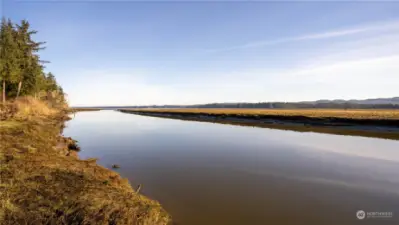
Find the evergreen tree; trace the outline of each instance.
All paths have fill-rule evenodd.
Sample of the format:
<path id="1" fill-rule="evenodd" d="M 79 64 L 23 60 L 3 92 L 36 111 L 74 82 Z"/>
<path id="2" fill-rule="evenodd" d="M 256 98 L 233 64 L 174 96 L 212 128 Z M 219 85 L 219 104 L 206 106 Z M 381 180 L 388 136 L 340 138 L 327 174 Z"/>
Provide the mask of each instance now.
<path id="1" fill-rule="evenodd" d="M 37 31 L 31 30 L 29 22 L 23 19 L 20 24 L 15 25 L 9 20 L 3 18 L 1 22 L 0 31 L 0 88 L 2 91 L 3 102 L 5 102 L 7 97 L 17 97 L 21 95 L 31 95 L 38 96 L 39 92 L 43 96 L 52 96 L 51 99 L 56 98 L 58 103 L 60 99 L 64 104 L 65 102 L 64 94 L 62 88 L 58 85 L 54 76 L 52 73 L 45 74 L 43 65 L 44 61 L 40 60 L 40 55 L 37 53 L 44 48 L 42 46 L 45 42 L 37 42 L 33 40 L 32 36 Z"/>
<path id="2" fill-rule="evenodd" d="M 34 87 L 36 77 L 41 73 L 42 67 L 40 64 L 39 56 L 35 54 L 35 53 L 44 48 L 40 47 L 45 42 L 36 42 L 32 40 L 32 35 L 38 32 L 30 29 L 30 25 L 28 21 L 22 19 L 21 25 L 17 25 L 17 37 L 20 54 L 20 60 L 21 76 L 17 77 L 20 79 L 18 85 L 17 98 L 21 92 L 22 82 L 26 81 L 28 85 L 27 85 L 26 89 L 25 94 L 32 94 L 35 88 Z"/>
<path id="3" fill-rule="evenodd" d="M 46 91 L 50 91 L 57 90 L 58 88 L 58 86 L 54 75 L 50 72 L 47 74 L 46 81 Z"/>
<path id="4" fill-rule="evenodd" d="M 1 64 L 0 69 L 0 78 L 2 82 L 2 86 L 3 104 L 6 100 L 6 87 L 7 83 L 13 84 L 19 81 L 20 69 L 18 57 L 19 52 L 18 47 L 17 41 L 15 39 L 15 35 L 14 28 L 10 20 L 3 18 L 1 23 L 0 34 L 0 60 Z"/>

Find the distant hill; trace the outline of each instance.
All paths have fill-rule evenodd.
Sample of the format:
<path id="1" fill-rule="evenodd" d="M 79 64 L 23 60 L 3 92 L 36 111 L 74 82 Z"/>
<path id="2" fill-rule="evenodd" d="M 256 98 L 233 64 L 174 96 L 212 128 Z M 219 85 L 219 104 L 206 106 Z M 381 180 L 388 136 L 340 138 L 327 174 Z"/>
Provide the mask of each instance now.
<path id="1" fill-rule="evenodd" d="M 395 97 L 391 98 L 381 98 L 358 100 L 354 99 L 348 100 L 340 100 L 342 99 L 330 100 L 304 101 L 298 102 L 270 102 L 248 103 L 212 103 L 208 104 L 188 105 L 158 105 L 136 106 L 96 106 L 95 108 L 111 109 L 124 108 L 278 108 L 286 109 L 307 108 L 319 108 L 354 109 L 399 109 L 399 97 Z M 74 107 L 77 108 L 93 108 L 91 107 Z"/>
<path id="2" fill-rule="evenodd" d="M 190 108 L 284 108 L 288 109 L 303 108 L 327 108 L 350 109 L 389 109 L 399 109 L 399 97 L 394 97 L 392 98 L 380 98 L 360 100 L 343 100 L 339 99 L 335 100 L 321 100 L 313 101 L 291 102 L 271 102 L 249 103 L 217 103 L 197 105 L 184 106 Z"/>
<path id="3" fill-rule="evenodd" d="M 333 103 L 342 104 L 346 103 L 359 104 L 368 104 L 372 105 L 391 104 L 398 105 L 399 103 L 399 97 L 395 97 L 391 98 L 377 98 L 373 99 L 355 100 L 357 99 L 345 100 L 340 99 L 334 100 L 325 100 L 309 101 L 297 102 L 300 103 Z"/>

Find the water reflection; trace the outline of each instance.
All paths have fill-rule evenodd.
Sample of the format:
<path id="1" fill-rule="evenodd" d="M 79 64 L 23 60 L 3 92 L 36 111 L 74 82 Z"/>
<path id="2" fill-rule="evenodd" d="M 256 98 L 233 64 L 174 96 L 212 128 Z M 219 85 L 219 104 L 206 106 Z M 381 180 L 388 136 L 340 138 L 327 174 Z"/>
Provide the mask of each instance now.
<path id="1" fill-rule="evenodd" d="M 84 158 L 97 157 L 102 165 L 109 167 L 115 163 L 121 165 L 120 172 L 134 184 L 143 184 L 143 193 L 160 201 L 180 225 L 213 224 L 219 225 L 266 224 L 358 224 L 396 224 L 399 220 L 399 216 L 395 216 L 395 212 L 399 207 L 399 141 L 358 137 L 299 132 L 186 121 L 140 116 L 113 111 L 79 112 L 74 120 L 69 121 L 64 133 L 78 140 L 83 150 L 79 155 Z M 354 214 L 359 209 L 375 211 L 389 211 L 394 212 L 394 217 L 388 220 L 371 219 L 366 221 L 358 221 Z"/>

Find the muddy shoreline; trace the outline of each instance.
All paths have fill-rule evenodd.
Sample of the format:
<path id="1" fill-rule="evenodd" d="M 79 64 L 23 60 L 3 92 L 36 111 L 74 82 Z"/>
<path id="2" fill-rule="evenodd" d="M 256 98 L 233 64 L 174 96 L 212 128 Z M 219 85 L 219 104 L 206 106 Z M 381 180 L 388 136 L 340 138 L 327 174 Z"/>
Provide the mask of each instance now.
<path id="1" fill-rule="evenodd" d="M 330 117 L 326 118 L 298 116 L 255 115 L 221 114 L 201 113 L 179 112 L 160 112 L 133 110 L 119 109 L 120 112 L 135 114 L 140 115 L 185 120 L 203 122 L 209 122 L 235 125 L 261 127 L 284 130 L 290 130 L 302 132 L 313 132 L 334 134 L 349 135 L 399 140 L 399 120 L 358 119 L 338 118 Z"/>

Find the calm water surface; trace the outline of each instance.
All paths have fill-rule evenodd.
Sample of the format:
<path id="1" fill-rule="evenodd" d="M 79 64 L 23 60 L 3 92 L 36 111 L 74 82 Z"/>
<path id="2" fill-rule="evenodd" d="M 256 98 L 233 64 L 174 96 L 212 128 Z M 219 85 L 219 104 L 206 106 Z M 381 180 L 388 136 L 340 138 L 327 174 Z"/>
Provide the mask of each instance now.
<path id="1" fill-rule="evenodd" d="M 173 217 L 178 225 L 250 225 L 283 224 L 329 224 L 333 225 L 356 224 L 399 224 L 399 141 L 370 138 L 299 132 L 186 121 L 141 116 L 106 110 L 101 111 L 77 113 L 75 118 L 68 122 L 64 134 L 78 140 L 82 149 L 81 158 L 97 157 L 101 165 L 109 168 L 113 164 L 122 165 L 118 171 L 134 185 L 142 184 L 142 193 L 159 201 Z M 357 219 L 356 213 L 359 209 L 368 212 L 393 212 L 392 218 L 368 218 L 361 220 Z"/>

